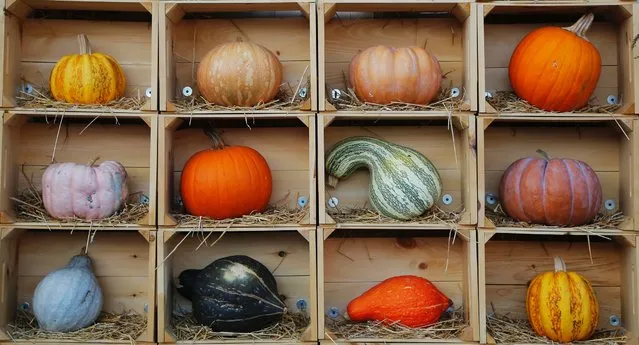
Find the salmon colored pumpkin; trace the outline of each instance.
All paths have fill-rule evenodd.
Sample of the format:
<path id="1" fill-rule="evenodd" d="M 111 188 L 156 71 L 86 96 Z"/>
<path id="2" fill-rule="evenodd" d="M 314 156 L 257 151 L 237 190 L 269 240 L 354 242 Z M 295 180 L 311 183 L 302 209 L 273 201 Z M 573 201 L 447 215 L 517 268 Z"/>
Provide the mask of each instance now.
<path id="1" fill-rule="evenodd" d="M 573 111 L 586 106 L 599 80 L 601 69 L 601 58 L 597 49 L 586 37 L 586 32 L 590 27 L 594 19 L 594 15 L 590 13 L 580 18 L 574 25 L 566 28 L 554 27 L 542 27 L 531 32 L 522 39 L 512 54 L 509 66 L 509 74 L 510 82 L 515 93 L 520 97 L 536 107 L 548 111 Z"/>
<path id="2" fill-rule="evenodd" d="M 439 62 L 436 57 L 423 48 L 415 47 L 395 48 L 383 46 L 375 46 L 366 49 L 354 56 L 351 60 L 349 74 L 350 82 L 359 100 L 379 104 L 387 104 L 395 102 L 418 104 L 428 104 L 438 96 L 443 78 Z"/>
<path id="3" fill-rule="evenodd" d="M 438 321 L 443 313 L 452 305 L 452 301 L 441 292 L 427 279 L 410 275 L 392 277 L 381 282 L 350 302 L 347 307 L 348 318 L 353 322 L 376 321 L 384 321 L 389 323 L 398 322 L 408 327 L 416 328 L 429 325 Z"/>
<path id="4" fill-rule="evenodd" d="M 517 220 L 529 223 L 559 226 L 576 226 L 590 223 L 599 212 L 602 202 L 602 188 L 597 174 L 589 165 L 582 161 L 564 158 L 556 158 L 550 159 L 542 150 L 537 151 L 544 156 L 540 158 L 530 157 L 520 159 L 511 164 L 501 177 L 499 194 L 501 205 L 507 215 Z"/>
<path id="5" fill-rule="evenodd" d="M 208 102 L 226 106 L 234 106 L 251 107 L 261 103 L 267 103 L 274 99 L 279 91 L 282 80 L 283 68 L 277 56 L 263 46 L 249 42 L 233 42 L 219 45 L 210 50 L 201 61 L 197 73 L 197 85 L 201 94 Z"/>
<path id="6" fill-rule="evenodd" d="M 85 35 L 81 33 L 78 37 L 81 53 L 64 56 L 55 64 L 50 76 L 50 90 L 54 99 L 58 101 L 75 104 L 104 104 L 119 99 L 124 96 L 126 85 L 126 80 L 123 70 L 117 61 L 109 55 L 102 53 L 92 53 L 89 43 Z"/>
<path id="7" fill-rule="evenodd" d="M 187 212 L 192 215 L 199 216 L 204 216 L 217 219 L 235 218 L 255 212 L 261 212 L 266 208 L 272 192 L 272 178 L 270 169 L 264 157 L 257 150 L 244 146 L 226 146 L 215 132 L 206 131 L 214 143 L 213 147 L 198 152 L 191 156 L 184 166 L 181 179 L 181 196 Z"/>
<path id="8" fill-rule="evenodd" d="M 563 343 L 587 340 L 592 336 L 599 322 L 599 305 L 594 291 L 589 281 L 581 274 L 567 271 L 564 261 L 559 257 L 555 257 L 555 272 L 545 272 L 538 275 L 534 278 L 528 288 L 526 305 L 529 322 L 536 333 L 553 341 Z"/>

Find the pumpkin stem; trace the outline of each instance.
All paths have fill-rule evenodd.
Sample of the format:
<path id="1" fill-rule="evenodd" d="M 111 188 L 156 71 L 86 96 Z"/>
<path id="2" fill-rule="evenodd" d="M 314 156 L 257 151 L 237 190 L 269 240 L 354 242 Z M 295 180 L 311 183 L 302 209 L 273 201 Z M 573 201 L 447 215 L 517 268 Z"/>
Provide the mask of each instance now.
<path id="1" fill-rule="evenodd" d="M 81 54 L 92 54 L 90 42 L 89 41 L 85 34 L 79 34 L 77 37 Z"/>
<path id="2" fill-rule="evenodd" d="M 563 29 L 570 31 L 574 33 L 578 36 L 588 41 L 587 37 L 585 36 L 591 25 L 594 20 L 594 13 L 590 12 L 581 17 L 576 23 L 569 27 L 564 27 Z"/>
<path id="3" fill-rule="evenodd" d="M 557 256 L 555 257 L 554 258 L 554 268 L 555 272 L 566 272 L 567 270 L 566 264 L 562 258 L 558 256 Z"/>
<path id="4" fill-rule="evenodd" d="M 339 181 L 339 179 L 337 177 L 330 175 L 329 174 L 327 183 L 331 188 L 335 188 L 337 185 Z"/>
<path id="5" fill-rule="evenodd" d="M 544 151 L 540 149 L 537 149 L 536 152 L 541 155 L 543 156 L 546 161 L 549 161 L 550 159 L 549 155 Z"/>
<path id="6" fill-rule="evenodd" d="M 95 164 L 100 158 L 98 155 L 97 157 L 92 160 L 89 165 L 89 167 L 93 167 Z"/>
<path id="7" fill-rule="evenodd" d="M 204 133 L 211 139 L 212 143 L 212 148 L 215 149 L 224 149 L 226 145 L 225 144 L 218 131 L 212 128 L 210 129 L 204 129 Z"/>

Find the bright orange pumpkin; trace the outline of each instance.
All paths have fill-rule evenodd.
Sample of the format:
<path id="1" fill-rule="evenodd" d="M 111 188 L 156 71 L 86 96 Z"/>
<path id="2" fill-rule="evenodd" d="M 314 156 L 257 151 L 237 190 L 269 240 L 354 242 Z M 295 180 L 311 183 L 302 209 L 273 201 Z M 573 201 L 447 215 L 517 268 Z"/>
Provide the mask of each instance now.
<path id="1" fill-rule="evenodd" d="M 515 93 L 530 104 L 547 111 L 573 111 L 586 106 L 599 80 L 601 69 L 601 57 L 595 46 L 586 38 L 585 34 L 594 19 L 594 15 L 590 13 L 580 18 L 573 26 L 565 28 L 555 27 L 542 27 L 531 32 L 522 39 L 512 54 L 509 66 L 509 79 Z"/>
<path id="2" fill-rule="evenodd" d="M 393 48 L 380 45 L 368 48 L 357 54 L 351 61 L 349 75 L 350 82 L 359 100 L 379 104 L 387 104 L 395 102 L 418 104 L 428 104 L 438 96 L 443 78 L 439 62 L 436 57 L 423 48 L 416 47 L 402 48 Z"/>
<path id="3" fill-rule="evenodd" d="M 225 146 L 219 137 L 211 133 L 207 133 L 214 139 L 214 148 L 200 151 L 191 156 L 184 166 L 181 179 L 181 196 L 187 212 L 192 215 L 209 217 L 215 219 L 222 219 L 239 217 L 255 212 L 261 212 L 266 208 L 272 192 L 272 177 L 270 169 L 265 159 L 258 151 L 246 146 Z"/>

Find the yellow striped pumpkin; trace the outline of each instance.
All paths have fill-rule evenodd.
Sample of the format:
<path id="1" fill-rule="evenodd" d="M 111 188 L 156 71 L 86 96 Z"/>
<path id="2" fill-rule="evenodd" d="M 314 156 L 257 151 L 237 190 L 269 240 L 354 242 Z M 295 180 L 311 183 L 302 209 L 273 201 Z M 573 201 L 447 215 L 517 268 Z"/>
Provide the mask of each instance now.
<path id="1" fill-rule="evenodd" d="M 599 305 L 593 289 L 589 281 L 579 273 L 567 271 L 565 263 L 561 257 L 554 257 L 555 267 L 554 272 L 545 272 L 538 275 L 534 278 L 528 288 L 526 305 L 528 317 L 532 327 L 536 333 L 553 341 L 564 343 L 589 339 L 593 334 L 599 320 Z"/>

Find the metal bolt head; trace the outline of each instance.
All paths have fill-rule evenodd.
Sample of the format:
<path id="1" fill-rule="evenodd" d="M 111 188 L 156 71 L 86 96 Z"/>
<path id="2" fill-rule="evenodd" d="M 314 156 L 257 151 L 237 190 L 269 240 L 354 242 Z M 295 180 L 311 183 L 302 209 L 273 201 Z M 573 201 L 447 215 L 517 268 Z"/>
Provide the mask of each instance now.
<path id="1" fill-rule="evenodd" d="M 442 197 L 442 201 L 445 205 L 449 205 L 453 203 L 453 199 L 452 195 L 448 194 L 446 194 Z"/>
<path id="2" fill-rule="evenodd" d="M 330 208 L 336 208 L 339 203 L 339 202 L 338 198 L 334 197 L 332 197 L 328 199 L 327 204 Z"/>
<path id="3" fill-rule="evenodd" d="M 493 96 L 491 92 L 486 91 L 485 94 L 485 98 L 492 98 Z"/>
<path id="4" fill-rule="evenodd" d="M 307 309 L 308 305 L 305 299 L 300 299 L 296 301 L 296 306 L 298 310 L 303 311 Z"/>
<path id="5" fill-rule="evenodd" d="M 306 87 L 304 87 L 300 89 L 298 93 L 298 96 L 302 98 L 306 98 L 308 93 L 308 92 Z"/>
<path id="6" fill-rule="evenodd" d="M 615 200 L 609 199 L 604 202 L 604 206 L 606 210 L 611 211 L 616 209 L 616 204 Z"/>
<path id="7" fill-rule="evenodd" d="M 617 104 L 617 97 L 613 95 L 609 95 L 607 98 L 607 103 L 611 105 Z"/>
<path id="8" fill-rule="evenodd" d="M 306 196 L 302 196 L 298 198 L 297 202 L 298 206 L 303 207 L 305 207 L 308 203 L 308 198 Z"/>
<path id="9" fill-rule="evenodd" d="M 190 97 L 193 93 L 192 87 L 186 86 L 182 89 L 182 94 L 186 97 Z"/>
<path id="10" fill-rule="evenodd" d="M 621 321 L 619 317 L 618 316 L 613 314 L 609 316 L 609 322 L 611 326 L 619 326 L 621 325 Z"/>
<path id="11" fill-rule="evenodd" d="M 339 317 L 340 313 L 338 308 L 334 307 L 330 307 L 327 312 L 328 317 L 331 318 L 335 318 Z"/>
<path id="12" fill-rule="evenodd" d="M 340 99 L 342 94 L 340 90 L 338 89 L 332 89 L 331 92 L 331 97 L 333 100 L 337 100 Z"/>
<path id="13" fill-rule="evenodd" d="M 140 202 L 143 204 L 148 205 L 150 200 L 148 196 L 144 195 L 141 195 L 140 198 Z"/>
<path id="14" fill-rule="evenodd" d="M 460 94 L 460 89 L 456 87 L 455 87 L 451 89 L 450 93 L 451 97 L 458 97 Z"/>
<path id="15" fill-rule="evenodd" d="M 152 88 L 150 87 L 146 89 L 145 94 L 147 98 L 151 98 L 152 96 Z"/>
<path id="16" fill-rule="evenodd" d="M 495 205 L 497 202 L 497 198 L 493 195 L 489 193 L 487 193 L 485 199 L 487 204 L 490 205 Z"/>

